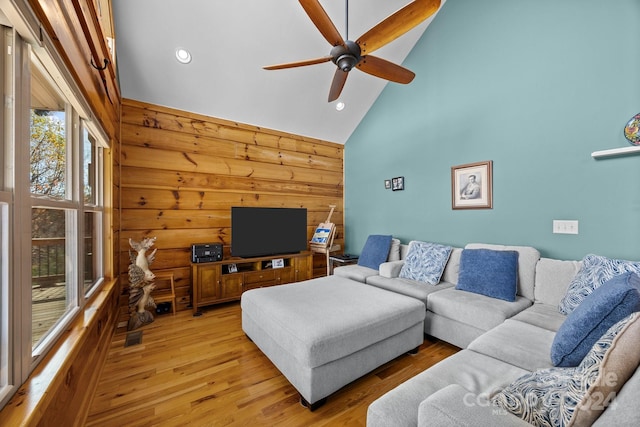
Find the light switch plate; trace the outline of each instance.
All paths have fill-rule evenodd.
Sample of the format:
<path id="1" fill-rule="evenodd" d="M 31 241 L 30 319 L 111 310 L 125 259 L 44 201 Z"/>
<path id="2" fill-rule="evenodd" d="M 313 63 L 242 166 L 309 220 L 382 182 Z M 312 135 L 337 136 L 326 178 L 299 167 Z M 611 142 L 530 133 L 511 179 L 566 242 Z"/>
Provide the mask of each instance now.
<path id="1" fill-rule="evenodd" d="M 579 220 L 553 220 L 553 233 L 558 234 L 579 234 Z"/>

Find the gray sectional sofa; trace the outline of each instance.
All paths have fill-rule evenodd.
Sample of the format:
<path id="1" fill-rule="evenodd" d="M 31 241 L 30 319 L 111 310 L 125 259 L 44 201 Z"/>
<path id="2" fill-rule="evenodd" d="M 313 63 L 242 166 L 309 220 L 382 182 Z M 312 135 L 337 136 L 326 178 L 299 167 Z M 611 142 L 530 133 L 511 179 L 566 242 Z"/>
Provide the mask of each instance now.
<path id="1" fill-rule="evenodd" d="M 334 268 L 334 274 L 422 300 L 426 307 L 424 333 L 461 347 L 461 351 L 433 366 L 382 396 L 369 406 L 366 423 L 370 427 L 394 426 L 513 426 L 530 424 L 503 408 L 508 404 L 515 404 L 510 393 L 514 384 L 533 378 L 534 387 L 557 387 L 556 397 L 565 395 L 569 388 L 567 380 L 557 379 L 569 371 L 577 377 L 588 370 L 594 376 L 594 368 L 554 368 L 550 354 L 555 335 L 567 317 L 559 312 L 558 307 L 569 285 L 582 266 L 582 261 L 565 261 L 541 257 L 539 252 L 533 247 L 469 244 L 464 248 L 518 251 L 517 295 L 514 301 L 506 301 L 471 292 L 456 289 L 463 248 L 453 248 L 440 283 L 433 285 L 399 277 L 409 245 L 400 245 L 400 260 L 383 263 L 378 270 L 357 265 Z M 589 413 L 578 405 L 574 419 L 563 418 L 556 425 L 640 426 L 640 412 L 635 405 L 640 392 L 640 333 L 628 332 L 624 335 L 631 349 L 624 350 L 622 339 L 603 344 L 601 348 L 627 352 L 617 358 L 631 364 L 628 381 L 623 375 L 616 377 L 615 391 L 603 397 L 613 399 L 612 404 L 602 411 L 595 404 L 596 413 Z M 640 315 L 634 314 L 625 330 L 640 330 L 640 322 L 634 319 Z M 545 403 L 555 415 L 565 409 L 562 402 L 559 410 Z"/>

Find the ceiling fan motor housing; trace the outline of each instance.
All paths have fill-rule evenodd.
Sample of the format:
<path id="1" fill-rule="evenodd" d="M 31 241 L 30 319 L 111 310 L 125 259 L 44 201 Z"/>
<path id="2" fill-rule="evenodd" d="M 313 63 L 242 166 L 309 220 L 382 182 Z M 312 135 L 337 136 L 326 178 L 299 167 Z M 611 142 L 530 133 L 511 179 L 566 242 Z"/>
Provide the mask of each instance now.
<path id="1" fill-rule="evenodd" d="M 330 53 L 332 60 L 344 73 L 349 71 L 360 62 L 361 58 L 360 54 L 361 50 L 358 44 L 352 41 L 347 40 L 344 45 L 338 45 L 333 47 Z"/>

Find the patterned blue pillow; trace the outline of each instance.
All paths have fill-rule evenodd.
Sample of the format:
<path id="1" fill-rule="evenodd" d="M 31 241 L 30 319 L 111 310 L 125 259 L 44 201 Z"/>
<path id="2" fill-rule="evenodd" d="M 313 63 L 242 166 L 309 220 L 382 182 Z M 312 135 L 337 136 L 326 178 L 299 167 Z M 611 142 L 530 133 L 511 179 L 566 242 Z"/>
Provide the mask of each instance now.
<path id="1" fill-rule="evenodd" d="M 609 403 L 596 395 L 602 392 L 599 385 L 608 381 L 601 377 L 601 369 L 604 377 L 613 375 L 606 365 L 610 364 L 616 366 L 616 359 L 623 359 L 625 350 L 603 362 L 610 349 L 615 352 L 614 341 L 620 332 L 638 319 L 638 313 L 634 313 L 612 326 L 594 345 L 579 366 L 570 368 L 557 368 L 543 369 L 520 377 L 492 398 L 492 403 L 534 425 L 543 426 L 568 426 L 577 416 L 592 420 L 589 426 Z M 626 381 L 626 373 L 619 376 L 621 384 L 615 384 L 611 390 L 607 390 L 607 394 L 619 390 Z M 635 330 L 630 338 L 637 341 L 637 334 Z M 594 403 L 589 407 L 589 402 Z M 589 395 L 593 392 L 594 396 Z"/>
<path id="2" fill-rule="evenodd" d="M 516 300 L 518 273 L 518 252 L 511 250 L 469 249 L 464 249 L 461 254 L 459 275 L 458 282 L 455 289 L 476 293 L 490 297 L 512 302 Z"/>
<path id="3" fill-rule="evenodd" d="M 435 285 L 439 283 L 452 250 L 451 246 L 440 245 L 440 244 L 415 241 L 411 241 L 409 245 L 409 249 L 398 277 L 429 283 L 428 284 Z"/>
<path id="4" fill-rule="evenodd" d="M 569 315 L 588 295 L 605 282 L 615 276 L 628 272 L 632 272 L 640 275 L 640 262 L 635 262 L 616 259 L 611 259 L 601 256 L 590 254 L 583 258 L 583 265 L 571 282 L 565 295 L 560 302 L 558 308 L 561 314 Z"/>
<path id="5" fill-rule="evenodd" d="M 576 366 L 580 363 L 596 341 L 613 325 L 633 312 L 640 310 L 640 277 L 634 273 L 625 273 L 609 280 L 590 294 L 584 300 L 566 319 L 560 327 L 555 336 L 551 348 L 551 360 L 554 366 Z"/>

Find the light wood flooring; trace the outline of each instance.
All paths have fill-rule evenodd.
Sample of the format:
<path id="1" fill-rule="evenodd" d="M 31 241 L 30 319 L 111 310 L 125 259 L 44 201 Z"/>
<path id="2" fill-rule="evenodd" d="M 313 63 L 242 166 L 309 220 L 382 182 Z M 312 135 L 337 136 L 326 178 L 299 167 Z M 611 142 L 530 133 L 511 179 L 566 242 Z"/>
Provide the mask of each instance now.
<path id="1" fill-rule="evenodd" d="M 174 316 L 170 314 L 157 315 L 154 322 L 139 329 L 143 331 L 142 343 L 124 348 L 126 331 L 116 331 L 92 404 L 87 426 L 325 426 L 364 426 L 366 422 L 366 411 L 369 404 L 389 390 L 439 361 L 457 352 L 458 348 L 438 340 L 425 340 L 417 355 L 402 355 L 331 395 L 323 406 L 312 412 L 300 405 L 298 393 L 278 370 L 244 334 L 241 328 L 241 312 L 239 302 L 204 308 L 201 317 L 193 317 L 191 311 L 182 311 Z"/>

